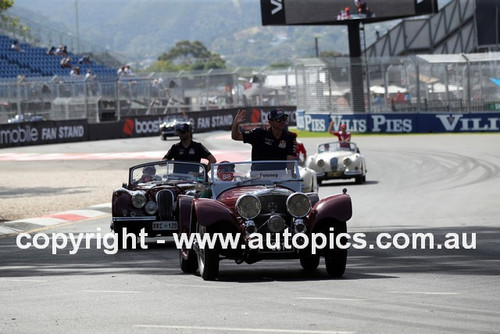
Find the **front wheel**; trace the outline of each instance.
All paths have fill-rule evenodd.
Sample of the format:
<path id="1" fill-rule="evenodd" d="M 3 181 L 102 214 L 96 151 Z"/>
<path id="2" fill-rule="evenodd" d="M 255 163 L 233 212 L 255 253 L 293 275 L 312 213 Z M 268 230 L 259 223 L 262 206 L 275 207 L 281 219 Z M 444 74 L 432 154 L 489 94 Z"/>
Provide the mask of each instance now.
<path id="1" fill-rule="evenodd" d="M 308 255 L 300 258 L 300 263 L 302 267 L 305 271 L 311 272 L 316 270 L 317 269 L 319 265 L 320 259 L 319 255 Z"/>
<path id="2" fill-rule="evenodd" d="M 346 266 L 347 258 L 347 249 L 343 249 L 343 246 L 346 244 L 347 240 L 345 237 L 341 238 L 336 237 L 341 233 L 346 233 L 347 229 L 346 226 L 346 222 L 337 222 L 334 226 L 334 231 L 329 233 L 334 233 L 334 240 L 336 241 L 334 247 L 326 250 L 324 255 L 325 259 L 325 263 L 327 272 L 330 277 L 340 277 L 344 274 Z M 341 248 L 338 247 L 337 243 L 340 243 Z"/>
<path id="3" fill-rule="evenodd" d="M 196 253 L 191 249 L 189 250 L 188 251 L 188 256 L 186 260 L 182 255 L 182 250 L 179 250 L 180 262 L 180 267 L 183 273 L 194 273 L 198 269 L 198 265 Z"/>
<path id="4" fill-rule="evenodd" d="M 318 187 L 322 184 L 323 180 L 323 178 L 317 177 L 317 183 Z"/>
<path id="5" fill-rule="evenodd" d="M 206 246 L 203 248 L 200 246 L 197 254 L 199 274 L 204 280 L 209 281 L 217 279 L 219 272 L 219 257 L 218 246 L 213 249 Z M 204 234 L 208 234 L 207 227 L 198 224 L 197 229 L 200 239 L 202 239 Z"/>

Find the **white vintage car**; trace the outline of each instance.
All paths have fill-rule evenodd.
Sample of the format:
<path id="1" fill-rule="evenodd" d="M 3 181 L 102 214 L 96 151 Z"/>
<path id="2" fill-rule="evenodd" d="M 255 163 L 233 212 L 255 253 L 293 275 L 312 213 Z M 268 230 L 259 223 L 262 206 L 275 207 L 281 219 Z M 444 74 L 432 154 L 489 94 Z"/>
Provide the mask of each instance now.
<path id="1" fill-rule="evenodd" d="M 309 168 L 305 167 L 300 167 L 299 165 L 299 171 L 302 182 L 302 191 L 305 192 L 318 192 L 318 184 L 317 180 L 316 173 L 315 171 Z"/>
<path id="2" fill-rule="evenodd" d="M 366 164 L 364 156 L 360 154 L 357 145 L 352 142 L 331 142 L 318 145 L 316 153 L 309 156 L 306 162 L 306 167 L 311 169 L 316 172 L 318 186 L 322 181 L 334 179 L 347 179 L 354 178 L 356 183 L 360 184 L 366 181 Z"/>

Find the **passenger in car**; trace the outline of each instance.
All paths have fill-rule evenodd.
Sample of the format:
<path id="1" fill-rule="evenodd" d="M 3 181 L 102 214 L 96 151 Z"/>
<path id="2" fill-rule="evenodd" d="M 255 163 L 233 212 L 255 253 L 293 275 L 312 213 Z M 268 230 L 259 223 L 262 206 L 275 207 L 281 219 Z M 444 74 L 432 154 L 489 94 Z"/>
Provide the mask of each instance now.
<path id="1" fill-rule="evenodd" d="M 234 178 L 235 166 L 234 164 L 230 164 L 229 161 L 223 161 L 220 163 L 229 163 L 226 165 L 219 165 L 217 169 L 217 176 L 220 181 L 224 181 L 229 182 L 233 181 Z"/>
<path id="2" fill-rule="evenodd" d="M 296 135 L 286 130 L 286 124 L 288 116 L 282 109 L 277 108 L 271 111 L 268 115 L 268 121 L 270 126 L 268 129 L 261 127 L 255 128 L 251 130 L 241 132 L 239 128 L 240 124 L 244 122 L 246 118 L 246 109 L 239 110 L 233 122 L 231 135 L 233 140 L 240 141 L 251 144 L 252 148 L 251 156 L 252 161 L 273 160 L 297 160 L 296 149 Z"/>
<path id="3" fill-rule="evenodd" d="M 334 131 L 333 129 L 334 121 L 331 121 L 330 125 L 329 126 L 329 133 L 337 137 L 340 143 L 340 147 L 349 148 L 350 148 L 350 144 L 349 143 L 351 139 L 351 133 L 347 131 L 347 127 L 345 123 L 340 124 L 340 132 L 338 131 Z"/>

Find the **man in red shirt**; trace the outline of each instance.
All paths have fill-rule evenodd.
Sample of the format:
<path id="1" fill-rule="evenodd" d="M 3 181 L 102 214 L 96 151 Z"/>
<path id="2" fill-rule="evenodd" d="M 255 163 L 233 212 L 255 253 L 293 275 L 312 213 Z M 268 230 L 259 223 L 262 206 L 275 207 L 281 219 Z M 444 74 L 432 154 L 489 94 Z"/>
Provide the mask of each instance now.
<path id="1" fill-rule="evenodd" d="M 349 143 L 351 139 L 351 133 L 346 131 L 346 124 L 342 123 L 340 126 L 340 132 L 338 131 L 334 131 L 333 128 L 334 121 L 332 121 L 329 126 L 329 133 L 337 137 L 340 143 L 340 147 L 350 147 Z"/>
<path id="2" fill-rule="evenodd" d="M 304 166 L 307 158 L 307 154 L 305 146 L 298 138 L 296 133 L 294 132 L 290 132 L 295 135 L 296 139 L 296 152 L 297 160 L 300 166 Z"/>

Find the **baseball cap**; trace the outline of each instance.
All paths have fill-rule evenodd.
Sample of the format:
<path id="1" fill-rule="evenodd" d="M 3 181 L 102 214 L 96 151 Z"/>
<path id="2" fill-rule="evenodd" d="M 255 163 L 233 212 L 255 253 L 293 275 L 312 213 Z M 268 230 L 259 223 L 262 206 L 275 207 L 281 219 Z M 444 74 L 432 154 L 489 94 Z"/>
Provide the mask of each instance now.
<path id="1" fill-rule="evenodd" d="M 287 119 L 288 116 L 282 109 L 278 108 L 277 109 L 273 109 L 268 115 L 268 120 L 275 120 L 280 119 L 284 117 L 286 117 Z"/>
<path id="2" fill-rule="evenodd" d="M 191 125 L 188 123 L 184 123 L 177 125 L 177 126 L 176 130 L 180 132 L 191 132 L 192 130 Z"/>
<path id="3" fill-rule="evenodd" d="M 346 128 L 346 124 L 344 123 L 340 125 L 341 130 L 342 128 Z"/>

